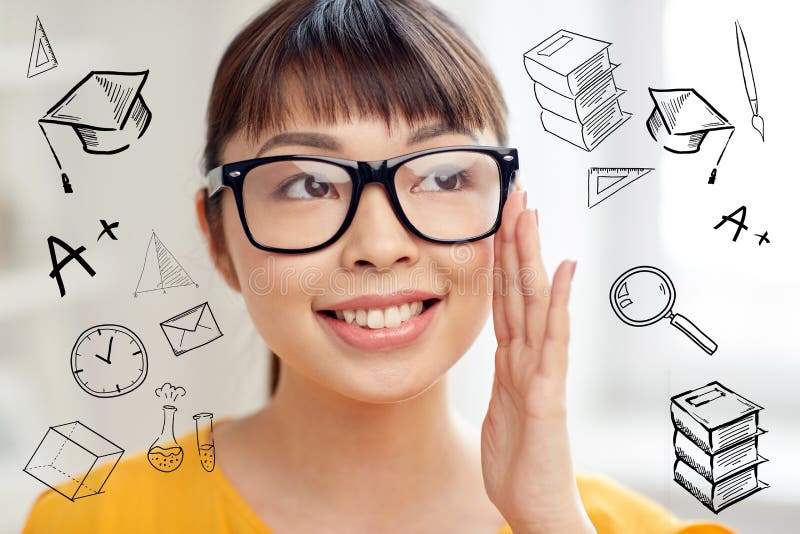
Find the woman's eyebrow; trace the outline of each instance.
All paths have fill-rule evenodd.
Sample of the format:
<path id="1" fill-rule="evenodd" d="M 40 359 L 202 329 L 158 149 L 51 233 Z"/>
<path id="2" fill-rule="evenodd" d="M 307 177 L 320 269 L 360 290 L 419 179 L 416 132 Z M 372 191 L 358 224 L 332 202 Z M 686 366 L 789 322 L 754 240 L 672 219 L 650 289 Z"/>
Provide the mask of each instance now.
<path id="1" fill-rule="evenodd" d="M 437 123 L 439 124 L 427 125 L 422 127 L 414 131 L 409 137 L 407 141 L 408 145 L 419 143 L 438 136 L 448 134 L 458 134 L 468 136 L 476 143 L 478 142 L 478 137 L 473 131 L 465 127 L 455 126 L 451 126 L 444 123 Z"/>
<path id="2" fill-rule="evenodd" d="M 280 146 L 295 145 L 300 145 L 332 151 L 337 151 L 341 149 L 340 143 L 333 137 L 325 134 L 309 132 L 288 132 L 276 135 L 267 140 L 260 148 L 256 156 L 259 157 L 264 153 L 271 149 Z"/>
<path id="3" fill-rule="evenodd" d="M 341 144 L 332 136 L 326 134 L 311 132 L 287 132 L 273 136 L 262 145 L 255 157 L 259 157 L 264 153 L 271 149 L 279 146 L 300 145 L 332 151 L 341 151 Z M 419 143 L 438 136 L 448 134 L 459 134 L 467 136 L 477 143 L 478 139 L 476 134 L 468 128 L 462 127 L 453 127 L 443 123 L 423 126 L 412 132 L 407 141 L 408 145 Z"/>

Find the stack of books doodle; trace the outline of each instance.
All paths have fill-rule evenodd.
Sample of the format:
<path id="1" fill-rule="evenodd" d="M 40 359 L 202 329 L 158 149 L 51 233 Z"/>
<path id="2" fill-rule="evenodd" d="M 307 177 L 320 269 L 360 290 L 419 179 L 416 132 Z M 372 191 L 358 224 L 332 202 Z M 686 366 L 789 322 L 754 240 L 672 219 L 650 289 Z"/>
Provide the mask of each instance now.
<path id="1" fill-rule="evenodd" d="M 619 98 L 625 91 L 616 87 L 613 71 L 619 65 L 611 63 L 608 49 L 609 43 L 561 29 L 524 54 L 524 62 L 527 73 L 534 82 L 534 93 L 542 109 L 541 120 L 544 130 L 587 151 L 592 150 L 631 117 L 630 113 L 624 112 L 620 107 Z"/>
<path id="2" fill-rule="evenodd" d="M 674 428 L 674 444 L 676 459 L 674 466 L 674 480 L 715 513 L 769 485 L 758 480 L 757 471 L 759 465 L 767 460 L 758 454 L 758 437 L 765 432 L 758 427 L 758 414 L 762 408 L 715 381 L 705 386 L 676 395 L 671 401 L 671 415 Z"/>

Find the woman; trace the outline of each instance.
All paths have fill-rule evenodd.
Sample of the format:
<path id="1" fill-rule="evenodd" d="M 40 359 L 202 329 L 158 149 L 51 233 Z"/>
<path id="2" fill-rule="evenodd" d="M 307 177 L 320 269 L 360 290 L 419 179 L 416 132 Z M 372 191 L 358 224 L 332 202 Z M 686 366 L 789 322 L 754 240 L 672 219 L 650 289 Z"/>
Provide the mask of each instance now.
<path id="1" fill-rule="evenodd" d="M 195 195 L 198 220 L 219 273 L 243 297 L 252 321 L 274 353 L 271 402 L 254 415 L 216 425 L 217 468 L 209 474 L 197 469 L 181 469 L 166 475 L 149 468 L 145 454 L 121 462 L 101 497 L 71 503 L 52 493 L 39 498 L 25 532 L 434 532 L 534 534 L 731 532 L 719 525 L 682 523 L 660 507 L 599 477 L 575 477 L 571 464 L 565 416 L 565 384 L 569 327 L 567 305 L 575 262 L 561 262 L 550 284 L 540 257 L 537 213 L 529 209 L 516 177 L 516 151 L 506 148 L 505 104 L 495 78 L 470 40 L 446 15 L 423 0 L 282 0 L 258 16 L 235 37 L 220 62 L 210 98 L 205 156 L 209 185 Z M 491 309 L 497 340 L 493 391 L 481 433 L 474 432 L 454 414 L 446 393 L 447 371 L 475 341 Z M 281 288 L 264 284 L 269 276 L 282 278 Z M 192 435 L 179 439 L 191 451 Z"/>

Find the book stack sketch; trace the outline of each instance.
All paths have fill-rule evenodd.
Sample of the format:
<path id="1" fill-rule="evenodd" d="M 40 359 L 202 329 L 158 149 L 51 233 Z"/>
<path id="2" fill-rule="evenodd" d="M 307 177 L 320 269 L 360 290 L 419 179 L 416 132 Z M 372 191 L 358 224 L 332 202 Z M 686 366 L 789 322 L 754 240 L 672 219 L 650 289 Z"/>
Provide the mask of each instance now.
<path id="1" fill-rule="evenodd" d="M 625 91 L 616 86 L 613 71 L 618 65 L 611 62 L 608 49 L 611 43 L 595 39 L 561 29 L 524 54 L 524 62 L 527 73 L 534 82 L 534 93 L 542 109 L 541 122 L 546 131 L 566 141 L 587 151 L 591 151 L 631 117 L 630 113 L 625 112 L 620 108 L 619 98 Z"/>
<path id="2" fill-rule="evenodd" d="M 753 494 L 769 485 L 758 480 L 757 471 L 759 465 L 767 460 L 758 454 L 758 437 L 765 432 L 758 427 L 758 417 L 761 407 L 716 382 L 712 382 L 702 387 L 676 395 L 671 400 L 671 415 L 674 428 L 674 444 L 676 459 L 674 466 L 674 479 L 698 500 L 715 513 Z"/>

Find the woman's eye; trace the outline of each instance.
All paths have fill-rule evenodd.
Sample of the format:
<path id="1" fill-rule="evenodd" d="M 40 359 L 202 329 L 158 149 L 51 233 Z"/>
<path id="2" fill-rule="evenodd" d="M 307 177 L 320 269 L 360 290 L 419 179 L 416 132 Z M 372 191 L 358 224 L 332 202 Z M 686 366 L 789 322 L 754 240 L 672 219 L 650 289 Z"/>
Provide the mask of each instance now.
<path id="1" fill-rule="evenodd" d="M 433 172 L 424 177 L 412 190 L 412 192 L 425 191 L 430 191 L 434 192 L 441 191 L 456 191 L 468 188 L 471 184 L 470 176 L 468 170 L 462 170 L 457 172 L 442 171 Z"/>
<path id="2" fill-rule="evenodd" d="M 339 197 L 334 185 L 323 178 L 309 174 L 303 173 L 295 176 L 284 182 L 279 188 L 279 195 L 281 198 L 304 199 L 331 198 L 335 199 Z"/>

